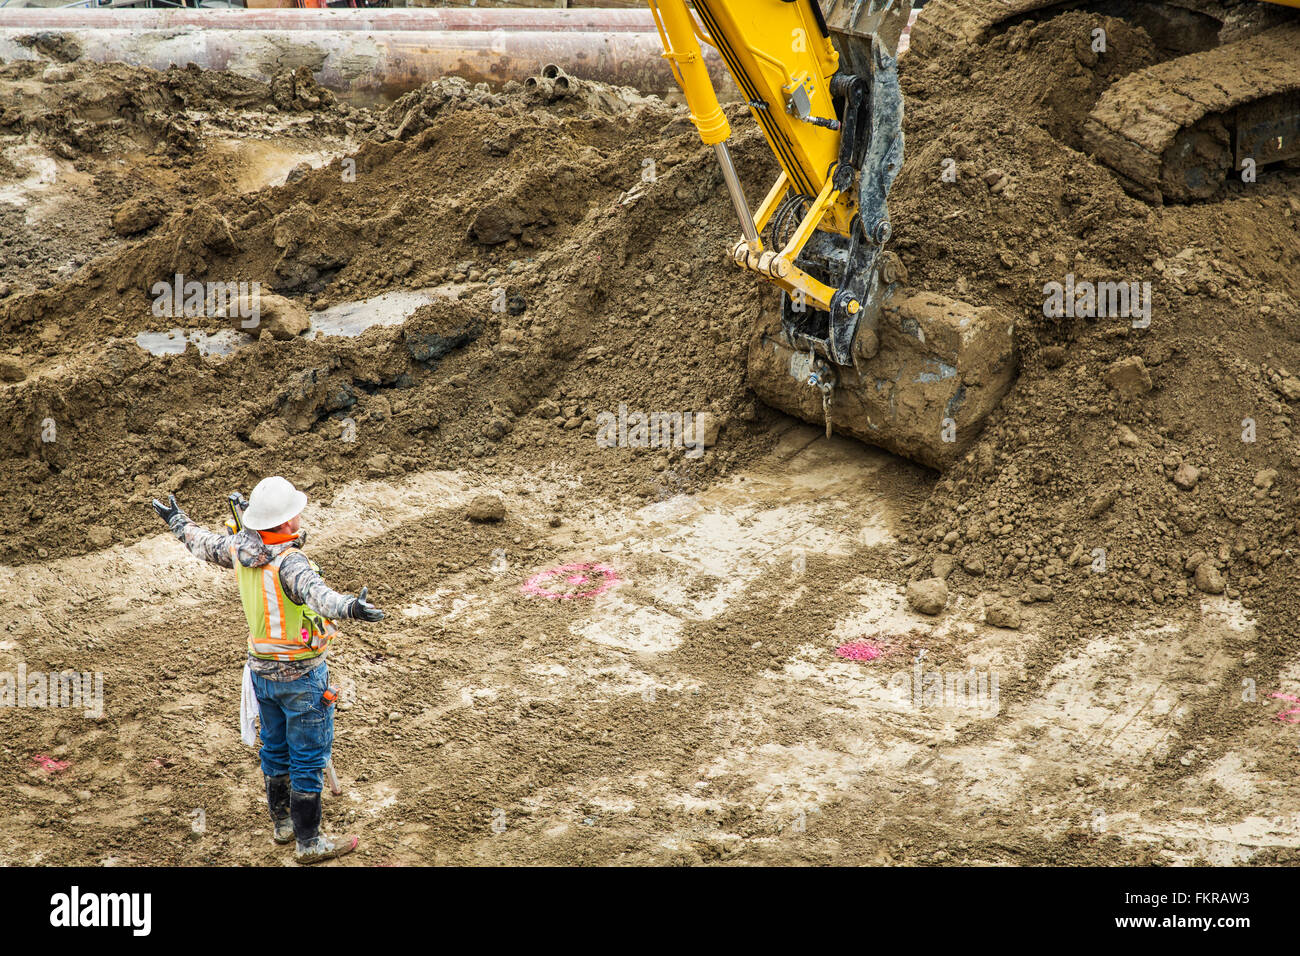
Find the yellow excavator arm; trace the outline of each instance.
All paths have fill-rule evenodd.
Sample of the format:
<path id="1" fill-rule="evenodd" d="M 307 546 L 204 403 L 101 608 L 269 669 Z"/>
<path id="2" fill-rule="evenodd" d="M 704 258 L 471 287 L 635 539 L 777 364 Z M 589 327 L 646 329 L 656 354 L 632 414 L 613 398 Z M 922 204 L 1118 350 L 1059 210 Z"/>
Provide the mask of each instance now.
<path id="1" fill-rule="evenodd" d="M 885 198 L 902 159 L 901 104 L 892 49 L 876 35 L 886 13 L 905 19 L 911 4 L 883 0 L 844 3 L 844 30 L 836 35 L 841 47 L 853 47 L 855 70 L 846 69 L 818 0 L 696 0 L 693 13 L 684 0 L 650 0 L 666 54 L 703 141 L 713 146 L 741 225 L 742 236 L 730 252 L 736 263 L 782 288 L 792 341 L 825 360 L 851 364 L 855 340 L 859 355 L 869 357 L 876 349 L 875 325 L 881 293 L 876 261 L 890 234 Z M 731 131 L 703 62 L 701 42 L 717 48 L 783 170 L 753 215 L 725 144 Z M 768 244 L 761 237 L 770 226 Z"/>

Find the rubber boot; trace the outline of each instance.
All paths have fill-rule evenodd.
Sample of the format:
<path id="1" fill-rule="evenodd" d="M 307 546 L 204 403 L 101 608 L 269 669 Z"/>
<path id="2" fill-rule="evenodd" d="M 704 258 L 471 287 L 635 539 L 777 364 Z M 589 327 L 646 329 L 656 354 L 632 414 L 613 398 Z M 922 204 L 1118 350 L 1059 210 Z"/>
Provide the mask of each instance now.
<path id="1" fill-rule="evenodd" d="M 273 824 L 273 841 L 278 844 L 288 844 L 294 840 L 294 831 L 290 808 L 290 775 L 272 777 L 264 775 L 268 806 Z"/>
<path id="2" fill-rule="evenodd" d="M 291 790 L 291 815 L 296 842 L 295 857 L 300 864 L 310 864 L 334 858 L 353 851 L 357 846 L 359 841 L 357 836 L 333 837 L 320 832 L 321 810 L 321 793 L 307 793 Z"/>

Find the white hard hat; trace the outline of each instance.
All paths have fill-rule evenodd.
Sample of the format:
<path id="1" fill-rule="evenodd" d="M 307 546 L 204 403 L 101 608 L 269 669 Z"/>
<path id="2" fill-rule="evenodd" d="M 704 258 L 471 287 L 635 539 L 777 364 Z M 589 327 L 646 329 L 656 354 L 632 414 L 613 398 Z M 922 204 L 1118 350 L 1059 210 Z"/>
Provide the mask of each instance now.
<path id="1" fill-rule="evenodd" d="M 266 477 L 256 485 L 251 494 L 249 504 L 242 517 L 243 525 L 254 530 L 267 530 L 278 526 L 300 514 L 307 503 L 307 496 L 281 476 Z"/>

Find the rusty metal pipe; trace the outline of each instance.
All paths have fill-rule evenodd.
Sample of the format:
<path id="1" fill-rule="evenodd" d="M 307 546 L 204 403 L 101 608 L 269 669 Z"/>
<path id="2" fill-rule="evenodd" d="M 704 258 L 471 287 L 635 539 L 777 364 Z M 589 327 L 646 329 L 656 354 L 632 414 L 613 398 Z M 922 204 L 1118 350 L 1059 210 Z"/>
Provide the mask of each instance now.
<path id="1" fill-rule="evenodd" d="M 219 29 L 195 26 L 147 30 L 96 27 L 67 30 L 11 27 L 8 18 L 0 15 L 0 59 L 43 59 L 30 40 L 35 32 L 75 43 L 83 60 L 121 62 L 160 69 L 190 63 L 209 69 L 229 71 L 266 82 L 281 71 L 307 65 L 322 85 L 336 91 L 392 98 L 447 74 L 498 87 L 511 80 L 521 81 L 540 72 L 549 64 L 559 64 L 568 76 L 634 87 L 644 93 L 677 93 L 677 86 L 664 60 L 658 32 L 626 30 L 600 33 L 563 30 L 298 30 Z M 736 90 L 719 57 L 709 58 L 710 73 L 721 90 Z M 103 21 L 116 21 L 121 14 L 104 15 Z"/>
<path id="2" fill-rule="evenodd" d="M 247 30 L 430 31 L 494 31 L 521 32 L 544 31 L 609 33 L 614 32 L 655 32 L 655 25 L 648 7 L 609 9 L 475 9 L 471 8 L 343 9 L 138 9 L 102 10 L 30 8 L 0 8 L 0 27 L 46 30 L 125 29 L 136 31 L 193 27 Z"/>

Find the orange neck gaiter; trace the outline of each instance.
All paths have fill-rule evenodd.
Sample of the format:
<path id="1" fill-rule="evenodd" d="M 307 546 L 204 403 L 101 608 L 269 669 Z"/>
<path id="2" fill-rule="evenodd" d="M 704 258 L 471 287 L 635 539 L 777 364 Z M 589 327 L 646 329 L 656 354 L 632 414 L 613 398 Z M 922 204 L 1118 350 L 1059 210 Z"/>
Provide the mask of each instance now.
<path id="1" fill-rule="evenodd" d="M 280 533 L 268 531 L 260 531 L 258 532 L 264 544 L 269 545 L 274 545 L 289 542 L 294 540 L 298 537 L 297 533 Z"/>

